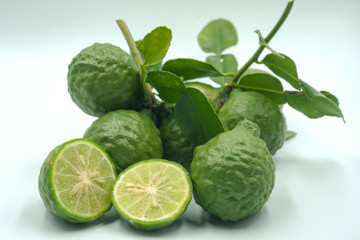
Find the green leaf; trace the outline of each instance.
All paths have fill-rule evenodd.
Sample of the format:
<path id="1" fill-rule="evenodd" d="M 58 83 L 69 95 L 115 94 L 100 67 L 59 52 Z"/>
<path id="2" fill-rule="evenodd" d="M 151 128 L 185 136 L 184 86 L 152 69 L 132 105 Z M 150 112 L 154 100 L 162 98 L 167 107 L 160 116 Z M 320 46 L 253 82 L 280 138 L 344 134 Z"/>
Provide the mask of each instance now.
<path id="1" fill-rule="evenodd" d="M 232 23 L 224 19 L 218 19 L 213 21 L 212 21 L 206 25 L 198 35 L 198 43 L 202 49 L 204 51 L 208 53 L 215 53 L 219 55 L 226 49 L 237 44 L 238 43 L 238 39 L 236 30 Z"/>
<path id="2" fill-rule="evenodd" d="M 250 68 L 248 69 L 241 75 L 240 80 L 245 76 L 249 74 L 260 73 L 272 75 L 268 72 L 260 69 Z"/>
<path id="3" fill-rule="evenodd" d="M 291 139 L 297 135 L 297 133 L 293 131 L 290 131 L 288 130 L 285 137 L 285 140 L 290 140 Z"/>
<path id="4" fill-rule="evenodd" d="M 260 31 L 259 30 L 255 30 L 255 33 L 257 33 L 259 38 L 259 44 L 264 47 L 270 51 L 275 55 L 279 56 L 279 57 L 283 58 L 283 56 L 279 53 L 270 47 L 269 45 L 263 37 Z"/>
<path id="5" fill-rule="evenodd" d="M 339 101 L 337 97 L 329 92 L 325 91 L 320 91 L 320 93 L 321 93 L 326 96 L 326 97 L 330 99 L 334 102 L 339 106 Z"/>
<path id="6" fill-rule="evenodd" d="M 182 95 L 185 90 L 185 85 L 181 79 L 179 77 L 172 73 L 164 71 L 150 71 L 147 75 L 147 82 L 148 82 L 158 91 L 159 95 L 160 98 L 164 101 L 170 103 L 175 103 L 178 98 Z"/>
<path id="7" fill-rule="evenodd" d="M 324 114 L 320 112 L 315 108 L 311 102 L 309 97 L 304 94 L 303 92 L 293 91 L 286 91 L 285 90 L 284 95 L 286 98 L 288 104 L 293 108 L 301 112 L 308 117 L 313 119 L 322 117 L 325 115 Z"/>
<path id="8" fill-rule="evenodd" d="M 166 55 L 167 52 L 170 46 L 171 38 L 172 40 L 172 35 L 171 30 L 167 28 L 162 26 L 163 27 L 158 27 L 148 34 L 141 40 L 137 46 L 137 47 L 142 54 L 144 58 L 145 61 L 144 65 L 149 66 L 154 65 L 160 63 Z"/>
<path id="9" fill-rule="evenodd" d="M 297 71 L 296 66 L 293 60 L 288 57 L 288 56 L 281 54 L 284 58 L 281 57 L 274 54 L 269 54 L 259 63 L 265 64 L 273 73 L 287 81 L 289 83 L 296 89 L 301 90 L 300 86 Z"/>
<path id="10" fill-rule="evenodd" d="M 147 70 L 148 71 L 157 71 L 162 69 L 162 61 L 154 65 L 148 67 Z"/>
<path id="11" fill-rule="evenodd" d="M 321 93 L 311 86 L 305 82 L 301 80 L 300 81 L 301 87 L 306 95 L 309 97 L 312 97 L 318 95 L 322 95 Z"/>
<path id="12" fill-rule="evenodd" d="M 259 92 L 267 96 L 272 99 L 275 103 L 279 104 L 283 104 L 286 103 L 286 99 L 283 94 L 283 87 L 280 81 L 275 77 L 269 74 L 265 73 L 255 73 L 251 74 L 247 74 L 243 76 L 240 80 L 239 84 L 235 86 L 242 88 L 243 89 L 255 91 Z"/>
<path id="13" fill-rule="evenodd" d="M 206 58 L 206 62 L 211 64 L 217 68 L 220 72 L 225 73 L 235 73 L 238 67 L 238 63 L 234 55 L 230 54 L 224 54 L 226 55 L 221 55 L 219 56 L 215 55 L 209 56 Z M 222 76 L 220 77 L 210 77 L 213 81 L 223 86 L 231 81 L 232 77 L 230 76 Z"/>
<path id="14" fill-rule="evenodd" d="M 340 117 L 343 118 L 342 112 L 336 102 L 335 102 L 330 98 L 326 97 L 325 95 L 318 91 L 308 84 L 302 80 L 300 80 L 300 83 L 303 90 L 305 94 L 309 97 L 310 101 L 312 104 L 317 110 L 325 115 L 332 116 Z"/>
<path id="15" fill-rule="evenodd" d="M 185 135 L 187 135 L 192 142 L 196 145 L 200 145 L 205 143 L 212 138 L 224 131 L 223 126 L 217 115 L 205 96 L 201 92 L 200 90 L 193 88 L 187 88 L 184 92 L 176 102 L 175 107 L 175 116 L 178 123 Z"/>
<path id="16" fill-rule="evenodd" d="M 199 61 L 198 60 L 190 59 L 179 58 L 179 59 L 170 60 L 166 62 L 163 66 L 163 70 L 171 72 L 181 77 L 183 77 L 183 80 L 189 80 L 197 78 L 207 77 L 218 76 L 223 76 L 223 74 L 217 70 L 214 66 L 208 63 Z"/>

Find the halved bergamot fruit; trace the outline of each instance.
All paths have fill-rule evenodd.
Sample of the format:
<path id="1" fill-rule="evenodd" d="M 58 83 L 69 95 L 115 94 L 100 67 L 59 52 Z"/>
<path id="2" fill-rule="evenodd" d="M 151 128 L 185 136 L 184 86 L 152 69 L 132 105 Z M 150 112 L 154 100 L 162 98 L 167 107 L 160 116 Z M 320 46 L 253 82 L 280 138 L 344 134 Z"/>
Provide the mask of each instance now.
<path id="1" fill-rule="evenodd" d="M 70 222 L 76 223 L 92 221 L 111 209 L 111 192 L 112 186 L 116 178 L 116 172 L 115 167 L 107 153 L 99 146 L 93 142 L 86 139 L 76 139 L 65 143 L 53 149 L 43 163 L 39 177 L 39 188 L 40 194 L 48 210 L 53 214 L 61 218 Z"/>
<path id="2" fill-rule="evenodd" d="M 137 228 L 145 230 L 151 230 L 161 228 L 169 225 L 184 213 L 191 199 L 193 190 L 191 180 L 188 172 L 179 164 L 171 161 L 160 159 L 151 159 L 139 162 L 129 167 L 120 173 L 114 185 L 112 196 L 113 205 L 122 217 L 132 225 Z"/>

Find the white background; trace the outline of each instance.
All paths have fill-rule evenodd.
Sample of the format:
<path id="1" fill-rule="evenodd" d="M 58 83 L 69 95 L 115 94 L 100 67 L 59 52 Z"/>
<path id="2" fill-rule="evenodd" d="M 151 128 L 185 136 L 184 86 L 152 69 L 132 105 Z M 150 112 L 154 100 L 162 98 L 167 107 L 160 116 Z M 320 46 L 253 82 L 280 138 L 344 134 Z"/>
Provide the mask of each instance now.
<path id="1" fill-rule="evenodd" d="M 319 90 L 327 90 L 339 97 L 346 124 L 340 118 L 328 117 L 312 120 L 286 106 L 284 110 L 288 123 L 288 128 L 299 133 L 296 137 L 287 142 L 274 158 L 276 166 L 276 185 L 269 200 L 262 210 L 250 218 L 234 223 L 224 223 L 209 216 L 193 201 L 183 217 L 168 228 L 152 232 L 134 231 L 114 210 L 90 224 L 69 224 L 52 216 L 47 211 L 38 193 L 37 180 L 41 164 L 49 152 L 56 146 L 71 139 L 80 137 L 95 118 L 86 115 L 72 102 L 67 90 L 67 67 L 71 60 L 79 51 L 95 42 L 108 42 L 129 50 L 114 20 L 119 17 L 126 21 L 136 39 L 140 39 L 154 28 L 161 25 L 167 26 L 173 30 L 173 40 L 166 59 L 185 57 L 203 60 L 206 56 L 197 45 L 196 36 L 208 22 L 220 17 L 230 20 L 238 30 L 239 44 L 227 51 L 236 55 L 240 64 L 244 63 L 258 47 L 258 40 L 254 30 L 259 28 L 265 36 L 278 19 L 286 5 L 286 0 L 253 1 L 249 0 L 231 0 L 133 1 L 50 1 L 0 0 L 0 157 L 1 196 L 0 201 L 0 239 L 142 239 L 147 238 L 178 239 L 319 239 L 360 239 L 360 202 L 359 105 L 359 47 L 360 0 L 296 0 L 290 16 L 271 43 L 272 48 L 289 56 L 297 63 L 299 76 Z"/>

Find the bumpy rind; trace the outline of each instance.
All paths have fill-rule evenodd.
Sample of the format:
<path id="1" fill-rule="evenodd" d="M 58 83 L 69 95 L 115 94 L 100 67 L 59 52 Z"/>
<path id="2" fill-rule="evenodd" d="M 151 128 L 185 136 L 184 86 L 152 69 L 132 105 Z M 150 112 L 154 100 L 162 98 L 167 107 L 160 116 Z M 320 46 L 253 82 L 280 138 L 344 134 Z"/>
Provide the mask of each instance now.
<path id="1" fill-rule="evenodd" d="M 195 148 L 194 157 L 191 165 L 190 174 L 193 181 L 194 193 L 195 201 L 206 211 L 218 217 L 224 221 L 235 221 L 250 216 L 261 209 L 268 199 L 274 186 L 275 178 L 275 167 L 271 155 L 268 151 L 263 140 L 253 135 L 246 129 L 240 125 L 228 132 L 222 133 L 210 140 L 205 144 Z"/>
<path id="2" fill-rule="evenodd" d="M 68 91 L 75 104 L 86 113 L 92 116 L 101 116 L 106 113 L 118 109 L 136 109 L 144 100 L 144 93 L 139 78 L 138 70 L 134 61 L 129 54 L 118 47 L 107 43 L 95 43 L 92 45 L 82 50 L 78 55 L 74 57 L 68 68 Z"/>
<path id="3" fill-rule="evenodd" d="M 161 122 L 160 131 L 161 137 L 163 144 L 163 148 L 164 152 L 163 154 L 163 158 L 169 160 L 179 163 L 183 166 L 189 171 L 191 161 L 192 159 L 195 146 L 182 131 L 180 127 L 177 123 L 174 114 L 171 114 Z"/>
<path id="4" fill-rule="evenodd" d="M 221 108 L 219 111 L 219 117 L 223 124 L 225 129 L 230 130 L 234 128 L 241 120 L 246 119 L 256 123 L 260 128 L 260 136 L 265 142 L 271 154 L 273 155 L 284 145 L 287 129 L 286 120 L 284 115 L 278 105 L 269 98 L 260 93 L 248 91 L 233 90 L 230 95 L 230 97 Z"/>
<path id="5" fill-rule="evenodd" d="M 99 145 L 109 154 L 115 165 L 118 173 L 129 166 L 139 161 L 154 158 L 162 158 L 163 151 L 162 142 L 160 136 L 160 132 L 150 118 L 143 114 L 132 110 L 118 110 L 107 113 L 93 122 L 91 126 L 85 131 L 84 138 L 85 138 L 93 141 Z"/>

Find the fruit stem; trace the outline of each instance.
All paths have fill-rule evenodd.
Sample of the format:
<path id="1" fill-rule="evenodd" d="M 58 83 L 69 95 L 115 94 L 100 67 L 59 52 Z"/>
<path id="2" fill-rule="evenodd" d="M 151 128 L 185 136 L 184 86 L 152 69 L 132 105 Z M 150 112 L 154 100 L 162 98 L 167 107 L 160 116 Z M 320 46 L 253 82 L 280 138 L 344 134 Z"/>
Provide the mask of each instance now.
<path id="1" fill-rule="evenodd" d="M 265 48 L 266 47 L 262 44 L 261 44 L 253 55 L 236 73 L 228 85 L 233 86 L 234 82 L 238 82 L 238 81 L 243 74 L 253 63 L 257 62 L 260 55 Z M 270 32 L 265 38 L 264 41 L 268 44 L 275 35 L 287 18 L 290 12 L 294 2 L 294 0 L 292 0 L 288 2 L 286 7 L 282 15 L 276 24 Z"/>
<path id="2" fill-rule="evenodd" d="M 147 101 L 150 105 L 150 107 L 154 105 L 155 105 L 156 101 L 153 93 L 150 84 L 146 82 L 146 69 L 144 69 L 144 62 L 131 33 L 125 22 L 126 21 L 120 20 L 122 19 L 117 19 L 116 22 L 121 30 L 125 38 L 130 49 L 131 54 L 133 57 L 135 61 L 139 71 L 140 80 L 145 92 L 146 99 Z"/>
<path id="3" fill-rule="evenodd" d="M 141 65 L 144 63 L 140 54 L 139 50 L 138 50 L 135 42 L 129 29 L 124 21 L 120 19 L 117 19 L 116 21 L 121 30 L 130 49 L 131 54 L 133 57 L 136 63 L 139 70 L 140 76 L 141 79 L 142 77 Z"/>

